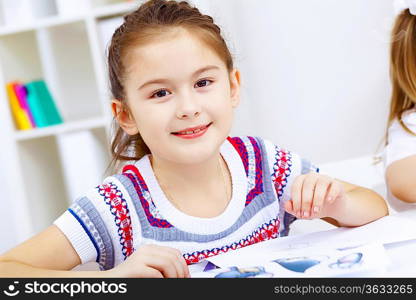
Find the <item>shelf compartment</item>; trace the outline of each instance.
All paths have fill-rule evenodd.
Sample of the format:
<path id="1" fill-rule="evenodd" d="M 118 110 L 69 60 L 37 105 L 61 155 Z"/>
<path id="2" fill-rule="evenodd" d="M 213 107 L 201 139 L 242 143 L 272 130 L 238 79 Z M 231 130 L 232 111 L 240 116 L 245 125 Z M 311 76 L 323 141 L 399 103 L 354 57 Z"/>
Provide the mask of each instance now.
<path id="1" fill-rule="evenodd" d="M 43 77 L 43 72 L 36 37 L 36 33 L 32 30 L 27 32 L 22 32 L 14 35 L 0 36 L 0 46 L 1 68 L 6 82 L 17 80 L 24 81 L 24 82 L 38 79 Z"/>
<path id="2" fill-rule="evenodd" d="M 69 200 L 73 201 L 98 185 L 102 183 L 105 175 L 105 171 L 109 162 L 109 156 L 108 152 L 109 146 L 106 137 L 106 132 L 104 128 L 95 128 L 97 129 L 72 132 L 61 134 L 57 136 L 57 142 L 60 154 L 66 186 L 69 187 L 67 191 Z"/>
<path id="3" fill-rule="evenodd" d="M 78 22 L 39 29 L 37 32 L 38 41 L 45 78 L 58 107 L 65 122 L 80 120 L 99 117 L 104 115 L 99 96 L 98 88 L 93 66 L 89 42 L 85 22 Z"/>
<path id="4" fill-rule="evenodd" d="M 57 10 L 55 0 L 35 0 L 37 1 L 29 0 L 0 0 L 0 9 L 3 17 L 2 24 L 9 26 L 22 26 L 30 24 L 40 19 L 57 14 Z"/>
<path id="5" fill-rule="evenodd" d="M 21 141 L 17 145 L 20 162 L 21 173 L 23 176 L 21 186 L 24 188 L 27 199 L 27 204 L 31 213 L 34 228 L 32 232 L 40 232 L 52 223 L 59 215 L 63 213 L 68 206 L 68 200 L 66 190 L 64 183 L 63 173 L 60 161 L 57 145 L 54 137 L 45 137 L 33 140 Z"/>

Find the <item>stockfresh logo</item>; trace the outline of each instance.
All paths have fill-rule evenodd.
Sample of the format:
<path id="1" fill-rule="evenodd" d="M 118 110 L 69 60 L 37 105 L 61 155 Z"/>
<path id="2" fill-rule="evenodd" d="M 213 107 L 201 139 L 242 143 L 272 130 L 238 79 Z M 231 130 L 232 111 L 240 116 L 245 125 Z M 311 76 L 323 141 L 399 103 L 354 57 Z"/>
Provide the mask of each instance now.
<path id="1" fill-rule="evenodd" d="M 8 289 L 4 290 L 3 293 L 8 296 L 12 297 L 17 295 L 21 292 L 20 291 L 16 289 L 16 287 L 19 283 L 19 281 L 14 281 L 12 285 L 11 283 L 8 287 Z"/>

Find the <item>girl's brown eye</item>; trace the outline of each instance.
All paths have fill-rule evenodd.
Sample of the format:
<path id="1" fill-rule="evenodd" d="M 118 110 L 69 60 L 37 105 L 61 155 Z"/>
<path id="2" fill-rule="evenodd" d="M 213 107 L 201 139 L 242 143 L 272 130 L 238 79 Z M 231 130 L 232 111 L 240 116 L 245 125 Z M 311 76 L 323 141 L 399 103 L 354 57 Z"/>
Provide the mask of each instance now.
<path id="1" fill-rule="evenodd" d="M 211 80 L 203 79 L 205 80 L 201 80 L 196 83 L 196 87 L 203 87 L 207 86 L 213 82 Z"/>
<path id="2" fill-rule="evenodd" d="M 152 95 L 152 98 L 159 98 L 164 97 L 170 94 L 167 90 L 160 90 L 158 91 Z"/>

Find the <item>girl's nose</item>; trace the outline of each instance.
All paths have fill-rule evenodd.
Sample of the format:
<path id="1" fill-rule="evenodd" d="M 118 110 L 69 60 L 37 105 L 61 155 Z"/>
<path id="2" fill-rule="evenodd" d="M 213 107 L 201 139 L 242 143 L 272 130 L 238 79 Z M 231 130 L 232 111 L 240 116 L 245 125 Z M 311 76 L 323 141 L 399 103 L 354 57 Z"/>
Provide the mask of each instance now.
<path id="1" fill-rule="evenodd" d="M 191 113 L 193 112 L 187 113 L 182 113 L 178 115 L 179 120 L 180 119 L 183 119 L 192 118 L 192 116 L 195 117 L 199 116 L 200 112 L 198 111 L 194 111 L 196 112 Z"/>
<path id="2" fill-rule="evenodd" d="M 193 118 L 199 116 L 201 112 L 201 106 L 199 102 L 196 98 L 195 96 L 189 95 L 183 95 L 180 100 L 179 98 L 177 104 L 177 111 L 176 113 L 178 118 L 180 119 Z"/>

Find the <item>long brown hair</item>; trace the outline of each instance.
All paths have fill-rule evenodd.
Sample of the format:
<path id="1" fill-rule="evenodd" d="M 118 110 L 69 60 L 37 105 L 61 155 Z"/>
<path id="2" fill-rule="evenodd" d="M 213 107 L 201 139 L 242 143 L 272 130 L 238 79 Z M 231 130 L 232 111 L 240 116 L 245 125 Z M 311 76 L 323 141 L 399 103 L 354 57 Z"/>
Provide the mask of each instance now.
<path id="1" fill-rule="evenodd" d="M 396 118 L 401 126 L 409 133 L 415 135 L 416 134 L 407 127 L 403 121 L 402 118 L 404 112 L 415 107 L 416 101 L 416 16 L 412 16 L 407 8 L 399 15 L 396 18 L 391 35 L 390 58 L 390 74 L 392 85 L 392 91 L 390 105 L 390 111 L 388 119 L 388 128 Z M 386 144 L 387 142 L 387 132 L 386 134 Z"/>
<path id="2" fill-rule="evenodd" d="M 220 57 L 224 62 L 229 72 L 233 71 L 233 60 L 225 41 L 222 36 L 220 28 L 215 24 L 211 16 L 201 14 L 199 10 L 185 1 L 150 0 L 141 5 L 138 9 L 129 14 L 124 17 L 124 22 L 114 33 L 108 51 L 108 64 L 110 87 L 113 98 L 119 100 L 123 105 L 123 109 L 129 111 L 127 104 L 125 92 L 123 84 L 126 74 L 124 60 L 130 49 L 150 42 L 154 39 L 176 27 L 181 27 L 196 35 Z M 133 136 L 126 134 L 114 117 L 113 122 L 113 132 L 115 132 L 111 145 L 112 160 L 107 170 L 124 161 L 137 160 L 151 152 L 140 135 L 140 133 Z"/>

